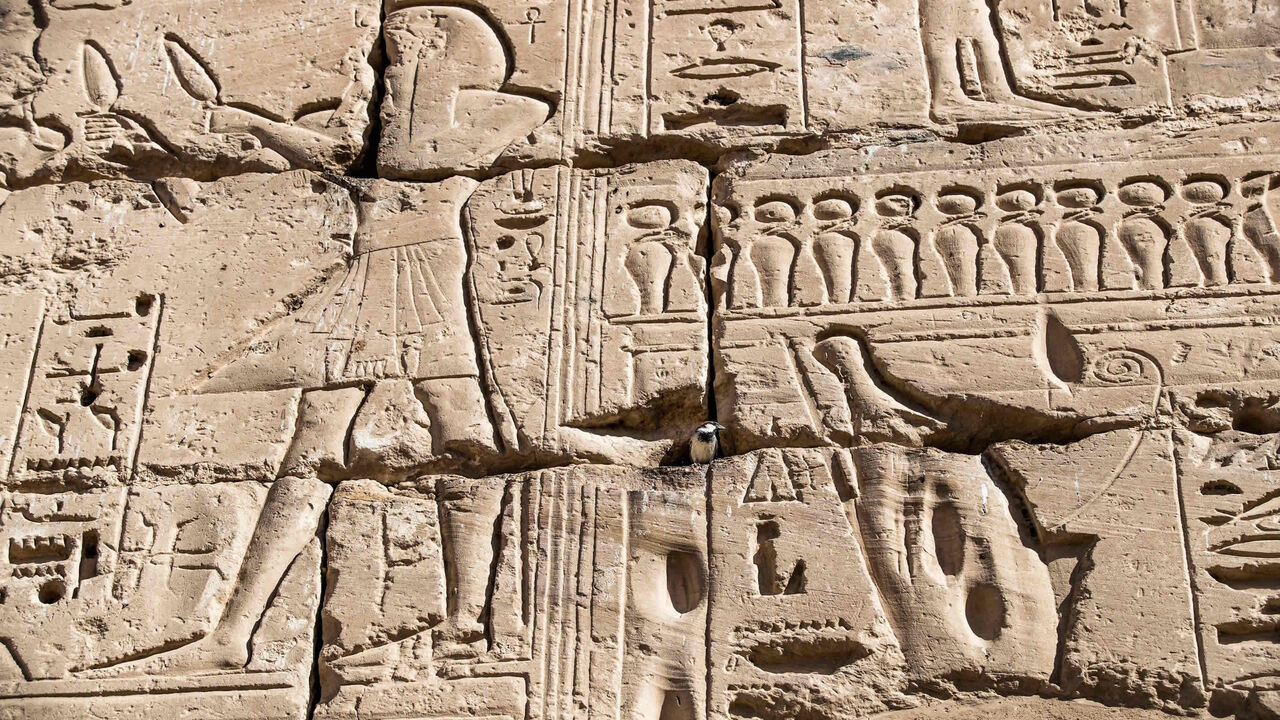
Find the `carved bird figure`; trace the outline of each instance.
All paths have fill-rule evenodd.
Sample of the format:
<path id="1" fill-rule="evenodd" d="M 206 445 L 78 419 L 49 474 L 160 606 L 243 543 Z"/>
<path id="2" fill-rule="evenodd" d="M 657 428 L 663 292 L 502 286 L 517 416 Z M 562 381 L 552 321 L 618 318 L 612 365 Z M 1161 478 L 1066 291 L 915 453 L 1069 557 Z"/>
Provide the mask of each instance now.
<path id="1" fill-rule="evenodd" d="M 726 428 L 717 422 L 707 422 L 696 429 L 690 441 L 690 457 L 693 462 L 699 464 L 708 463 L 715 459 L 718 452 L 718 433 Z"/>

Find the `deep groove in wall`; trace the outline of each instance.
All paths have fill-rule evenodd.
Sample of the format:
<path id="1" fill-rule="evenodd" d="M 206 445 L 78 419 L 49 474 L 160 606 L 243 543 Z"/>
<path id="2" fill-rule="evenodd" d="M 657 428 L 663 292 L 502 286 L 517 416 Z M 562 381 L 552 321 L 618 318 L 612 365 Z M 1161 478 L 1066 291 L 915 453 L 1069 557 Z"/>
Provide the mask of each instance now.
<path id="1" fill-rule="evenodd" d="M 368 59 L 375 77 L 367 110 L 369 122 L 365 137 L 365 144 L 362 153 L 346 175 L 353 177 L 361 177 L 374 178 L 378 177 L 377 157 L 382 134 L 381 107 L 386 91 L 385 75 L 388 61 L 385 37 L 386 8 L 383 4 L 379 10 L 379 32 Z"/>
<path id="2" fill-rule="evenodd" d="M 715 182 L 718 176 L 716 170 L 710 169 L 708 178 L 706 203 L 704 255 L 705 265 L 704 275 L 706 306 L 707 370 L 707 420 L 719 422 L 715 388 L 716 374 L 715 339 L 714 330 L 716 309 L 715 296 L 712 279 L 712 263 L 718 249 L 715 228 L 715 219 L 713 199 Z"/>
<path id="3" fill-rule="evenodd" d="M 316 535 L 319 543 L 320 555 L 318 587 L 318 599 L 313 633 L 313 653 L 310 677 L 310 693 L 307 714 L 308 720 L 312 720 L 315 716 L 322 698 L 320 659 L 324 641 L 323 629 L 324 606 L 327 599 L 328 564 L 327 545 L 327 528 L 329 516 L 328 503 L 332 502 L 333 495 L 330 494 L 325 510 L 319 518 Z"/>

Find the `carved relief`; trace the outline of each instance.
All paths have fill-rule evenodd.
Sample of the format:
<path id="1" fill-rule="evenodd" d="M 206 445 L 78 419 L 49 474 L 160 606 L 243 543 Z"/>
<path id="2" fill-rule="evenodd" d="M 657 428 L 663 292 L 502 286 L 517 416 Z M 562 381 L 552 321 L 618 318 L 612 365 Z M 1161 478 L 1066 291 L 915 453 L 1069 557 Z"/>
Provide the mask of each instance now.
<path id="1" fill-rule="evenodd" d="M 17 323 L 39 328 L 40 351 L 29 346 L 14 368 L 15 418 L 24 407 L 18 461 L 4 463 L 2 473 L 27 486 L 56 481 L 58 487 L 173 478 L 273 479 L 280 467 L 280 450 L 267 448 L 291 440 L 298 401 L 292 392 L 243 392 L 215 397 L 191 395 L 191 386 L 242 348 L 260 325 L 301 302 L 341 266 L 350 246 L 356 211 L 345 189 L 301 170 L 277 175 L 249 175 L 208 183 L 174 179 L 153 185 L 123 182 L 53 186 L 14 192 L 0 208 L 6 233 L 0 244 L 9 278 L 25 284 L 6 290 L 5 312 Z M 14 425 L 5 434 L 6 455 L 13 452 L 18 429 Z M 47 293 L 44 314 L 32 300 Z"/>
<path id="2" fill-rule="evenodd" d="M 857 449 L 853 455 L 859 487 L 857 509 L 869 570 L 878 587 L 908 663 L 908 672 L 926 682 L 974 682 L 975 674 L 990 682 L 1017 676 L 1030 685 L 1047 680 L 1054 666 L 1054 617 L 1048 571 L 1027 539 L 1020 538 L 1005 494 L 988 475 L 979 458 L 883 445 Z"/>
<path id="3" fill-rule="evenodd" d="M 391 1 L 384 28 L 389 64 L 384 75 L 387 91 L 382 103 L 382 140 L 379 149 L 379 168 L 385 177 L 408 177 L 429 176 L 443 167 L 460 168 L 489 165 L 509 145 L 527 135 L 547 118 L 551 108 L 542 100 L 500 90 L 511 74 L 512 58 L 508 55 L 509 39 L 484 16 L 471 9 L 449 6 L 415 6 L 397 10 Z"/>
<path id="4" fill-rule="evenodd" d="M 1192 3 L 1175 0 L 1129 0 L 1125 2 L 1031 2 L 1027 0 L 996 0 L 997 17 L 1015 85 L 1025 96 L 1084 108 L 1118 110 L 1169 105 L 1204 109 L 1230 98 L 1250 95 L 1262 88 L 1268 68 L 1275 63 L 1267 58 L 1279 38 L 1272 10 L 1256 4 L 1213 1 Z"/>
<path id="5" fill-rule="evenodd" d="M 1186 592 L 1189 576 L 1182 545 L 1178 484 L 1168 430 L 1130 430 L 1102 433 L 1069 445 L 1001 444 L 989 454 L 1026 503 L 1046 559 L 1061 614 L 1058 682 L 1065 692 L 1123 704 L 1159 707 L 1169 710 L 1204 702 L 1192 604 Z M 1127 582 L 1113 582 L 1122 575 Z"/>
<path id="6" fill-rule="evenodd" d="M 129 713 L 157 714 L 186 711 L 217 718 L 238 716 L 235 706 L 252 703 L 265 717 L 298 718 L 306 716 L 314 618 L 319 599 L 319 540 L 315 537 L 317 516 L 329 491 L 325 486 L 288 488 L 232 483 L 205 486 L 115 489 L 77 494 L 4 494 L 0 523 L 2 541 L 0 626 L 6 675 L 0 706 L 5 713 L 122 716 Z M 312 510 L 309 519 L 287 527 L 261 512 L 266 495 L 308 497 Z M 253 548 L 263 542 L 291 548 L 275 575 L 257 561 Z"/>
<path id="7" fill-rule="evenodd" d="M 221 0 L 0 0 L 0 718 L 330 718 L 334 720 L 843 720 L 861 717 L 1280 717 L 1280 389 L 1280 157 L 1277 153 L 1280 7 L 1247 0 L 372 0 L 238 3 Z"/>
<path id="8" fill-rule="evenodd" d="M 1250 327 L 1260 309 L 1250 298 L 1271 296 L 1269 173 L 1219 159 L 1204 173 L 1178 171 L 1183 161 L 1149 161 L 1140 172 L 1125 165 L 1051 166 L 1019 170 L 931 171 L 789 180 L 784 195 L 776 182 L 754 175 L 722 178 L 714 190 L 718 247 L 712 270 L 719 306 L 721 382 L 740 451 L 756 447 L 767 438 L 826 438 L 839 443 L 886 438 L 915 443 L 966 444 L 990 435 L 970 412 L 1016 413 L 1025 434 L 1044 436 L 1081 421 L 1099 426 L 1151 415 L 1159 388 L 1200 380 L 1205 369 L 1189 367 L 1173 342 L 1199 342 L 1198 327 Z M 848 239 L 837 253 L 826 249 L 805 257 L 835 232 Z M 1197 318 L 1183 320 L 1171 302 L 1193 303 Z M 997 375 L 982 358 L 991 352 L 1004 358 Z M 1122 328 L 1105 321 L 1118 311 L 1131 320 Z"/>
<path id="9" fill-rule="evenodd" d="M 694 718 L 703 716 L 706 553 L 701 472 L 651 475 L 606 468 L 584 468 L 473 480 L 451 477 L 420 480 L 392 491 L 362 480 L 340 485 L 330 512 L 330 590 L 323 610 L 328 621 L 322 660 L 324 698 L 316 717 L 456 717 L 460 712 L 512 718 L 559 716 L 573 708 L 592 716 Z"/>
<path id="10" fill-rule="evenodd" d="M 1121 512 L 1143 513 L 1131 497 L 1145 482 L 1142 463 L 1159 456 L 1169 468 L 1169 446 L 1153 435 L 1136 455 L 1109 437 L 1050 449 L 1003 443 L 978 456 L 876 443 L 853 449 L 765 449 L 713 465 L 711 476 L 711 650 L 710 709 L 713 717 L 847 717 L 912 706 L 926 696 L 942 697 L 989 688 L 1003 692 L 1084 695 L 1123 704 L 1173 709 L 1203 704 L 1184 564 L 1165 563 L 1171 551 L 1180 558 L 1180 530 L 1172 473 L 1156 515 L 1143 514 L 1145 525 L 1136 529 L 1122 520 L 1094 522 Z M 1140 562 L 1143 583 L 1115 585 L 1095 578 L 1109 567 L 1127 567 Z M 1075 500 L 1057 478 L 1093 483 Z M 1119 447 L 1117 471 L 1097 460 L 1114 446 Z M 1146 626 L 1147 619 L 1163 625 L 1158 632 Z M 1114 637 L 1117 628 L 1130 628 L 1128 636 Z"/>
<path id="11" fill-rule="evenodd" d="M 160 298 L 144 293 L 139 295 L 131 307 L 121 307 L 112 312 L 47 319 L 40 330 L 40 341 L 18 435 L 12 470 L 15 475 L 93 485 L 110 484 L 129 477 L 135 460 L 143 407 L 147 393 L 157 340 L 156 332 L 162 310 Z"/>
<path id="12" fill-rule="evenodd" d="M 469 277 L 481 362 L 498 391 L 488 399 L 503 446 L 512 452 L 551 451 L 587 458 L 645 464 L 667 453 L 672 439 L 682 440 L 702 421 L 706 360 L 703 230 L 705 171 L 690 163 L 673 162 L 631 166 L 613 172 L 571 172 L 559 169 L 519 171 L 482 184 L 467 203 L 465 219 L 473 262 Z"/>
<path id="13" fill-rule="evenodd" d="M 1044 122 L 1063 124 L 1085 116 L 1123 124 L 1122 113 L 1175 117 L 1227 111 L 1265 101 L 1280 29 L 1266 6 L 1172 0 L 949 0 L 734 0 L 537 0 L 525 3 L 478 2 L 465 6 L 384 0 L 385 55 L 378 167 L 384 177 L 433 179 L 458 171 L 572 160 L 650 137 L 684 137 L 723 147 L 776 145 L 788 139 L 862 131 L 887 123 L 910 126 L 939 125 L 962 136 L 1024 131 Z M 366 4 L 353 11 L 334 3 L 305 12 L 284 3 L 267 15 L 284 19 L 256 23 L 202 0 L 175 7 L 147 2 L 64 3 L 44 0 L 35 44 L 14 70 L 41 69 L 42 83 L 21 82 L 2 113 L 5 137 L 22 144 L 3 163 L 12 184 L 79 175 L 162 175 L 184 163 L 197 163 L 209 173 L 301 167 L 348 168 L 363 149 L 377 56 L 378 8 Z M 277 29 L 294 23 L 308 34 L 285 53 L 269 53 Z M 253 74 L 263 65 L 274 69 L 270 83 Z M 150 27 L 144 39 L 126 28 Z"/>
<path id="14" fill-rule="evenodd" d="M 723 549 L 711 555 L 710 619 L 711 654 L 710 717 L 841 717 L 890 708 L 901 702 L 905 658 L 885 615 L 885 607 L 867 568 L 854 505 L 856 494 L 854 472 L 848 455 L 789 449 L 765 451 L 731 459 L 713 468 L 711 475 L 711 547 Z"/>
<path id="15" fill-rule="evenodd" d="M 1199 637 L 1203 650 L 1204 670 L 1211 694 L 1210 707 L 1221 713 L 1231 712 L 1264 717 L 1279 705 L 1276 680 L 1277 647 L 1272 614 L 1276 572 L 1270 547 L 1275 538 L 1275 446 L 1276 418 L 1274 393 L 1253 383 L 1239 387 L 1203 387 L 1178 396 L 1176 406 L 1185 429 L 1175 433 L 1179 483 L 1186 514 L 1188 548 L 1196 593 Z"/>
<path id="16" fill-rule="evenodd" d="M 347 168 L 361 151 L 374 79 L 368 59 L 378 32 L 377 6 L 369 3 L 354 9 L 338 2 L 308 9 L 278 2 L 257 18 L 216 2 L 157 3 L 152 0 L 69 3 L 47 0 L 37 3 L 41 19 L 33 53 L 44 75 L 44 81 L 13 114 L 22 130 L 5 136 L 20 146 L 2 167 L 12 183 L 70 176 L 159 176 L 184 165 L 276 171 L 295 167 Z M 294 27 L 295 41 L 280 43 L 275 40 L 282 26 Z"/>
<path id="17" fill-rule="evenodd" d="M 702 220 L 706 174 L 690 162 L 630 166 L 609 172 L 574 172 L 557 168 L 516 172 L 479 184 L 461 177 L 425 186 L 376 181 L 359 188 L 353 260 L 345 275 L 331 281 L 298 311 L 273 323 L 237 358 L 215 371 L 199 390 L 205 394 L 302 388 L 298 432 L 284 461 L 284 472 L 401 477 L 428 469 L 472 468 L 502 452 L 510 458 L 539 455 L 656 465 L 705 418 L 706 340 Z"/>

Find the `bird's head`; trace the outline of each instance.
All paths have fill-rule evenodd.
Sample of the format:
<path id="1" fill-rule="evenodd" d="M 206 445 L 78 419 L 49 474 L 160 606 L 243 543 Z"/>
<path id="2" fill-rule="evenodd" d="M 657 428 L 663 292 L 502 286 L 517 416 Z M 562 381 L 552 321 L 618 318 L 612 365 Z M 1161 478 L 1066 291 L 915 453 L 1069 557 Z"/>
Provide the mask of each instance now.
<path id="1" fill-rule="evenodd" d="M 725 429 L 724 426 L 716 422 L 707 422 L 702 425 L 695 431 L 698 438 L 705 441 L 709 441 L 715 438 L 719 432 Z"/>

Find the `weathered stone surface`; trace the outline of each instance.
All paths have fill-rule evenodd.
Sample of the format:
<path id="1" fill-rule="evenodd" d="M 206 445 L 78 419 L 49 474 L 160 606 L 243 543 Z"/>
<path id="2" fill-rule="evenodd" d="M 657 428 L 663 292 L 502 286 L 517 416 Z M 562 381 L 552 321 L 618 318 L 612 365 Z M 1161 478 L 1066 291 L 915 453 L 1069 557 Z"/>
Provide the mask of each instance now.
<path id="1" fill-rule="evenodd" d="M 0 522 L 4 546 L 0 637 L 5 648 L 0 713 L 13 718 L 89 717 L 118 718 L 186 713 L 211 718 L 304 718 L 307 713 L 314 619 L 320 597 L 320 543 L 315 531 L 330 489 L 317 481 L 280 480 L 272 487 L 248 483 L 184 486 L 119 488 L 83 493 L 4 493 Z M 262 510 L 280 502 L 306 509 L 287 524 Z M 267 546 L 275 556 L 263 558 Z"/>
<path id="2" fill-rule="evenodd" d="M 5 279 L 22 283 L 1 289 L 16 322 L 39 327 L 39 347 L 15 371 L 14 391 L 26 395 L 11 480 L 99 485 L 127 480 L 135 470 L 173 475 L 173 463 L 221 465 L 231 479 L 275 478 L 276 467 L 255 473 L 248 470 L 271 459 L 248 448 L 281 440 L 261 437 L 262 431 L 290 438 L 297 400 L 285 394 L 251 394 L 193 402 L 189 396 L 202 378 L 249 342 L 260 325 L 287 312 L 342 266 L 354 234 L 355 209 L 345 189 L 304 171 L 275 175 L 250 175 L 208 183 L 172 179 L 151 185 L 117 182 L 41 187 L 12 193 L 0 209 L 6 239 L 0 243 L 0 263 L 10 270 Z M 217 420 L 230 403 L 280 418 L 240 425 Z M 42 292 L 52 296 L 43 306 L 30 300 Z"/>
<path id="3" fill-rule="evenodd" d="M 645 471 L 585 466 L 476 480 L 450 476 L 428 477 L 391 489 L 363 479 L 338 485 L 329 513 L 329 557 L 321 665 L 322 695 L 317 717 L 341 718 L 557 716 L 576 708 L 591 717 L 701 717 L 706 694 L 707 546 L 703 469 Z"/>
<path id="4" fill-rule="evenodd" d="M 379 168 L 388 177 L 436 177 L 446 172 L 604 153 L 630 154 L 629 145 L 658 138 L 694 149 L 772 144 L 820 135 L 839 142 L 839 134 L 897 126 L 963 136 L 1033 131 L 1055 125 L 1119 125 L 1136 116 L 1176 118 L 1240 110 L 1275 110 L 1272 80 L 1280 31 L 1272 10 L 1233 0 L 1205 3 L 1158 0 L 1043 2 L 1028 0 L 769 0 L 757 2 L 692 2 L 688 0 L 547 0 L 517 5 L 489 0 L 465 7 L 422 5 L 386 0 L 388 65 Z"/>
<path id="5" fill-rule="evenodd" d="M 39 31 L 23 32 L 19 10 L 4 19 L 15 47 L 25 40 L 34 45 L 5 52 L 14 88 L 0 87 L 0 110 L 6 119 L 0 168 L 10 184 L 65 178 L 180 175 L 306 167 L 346 169 L 363 150 L 376 78 L 370 60 L 380 31 L 377 2 L 277 2 L 255 4 L 253 13 L 217 0 L 194 0 L 176 3 L 151 0 L 39 0 L 29 20 Z"/>
<path id="6" fill-rule="evenodd" d="M 368 0 L 176 0 L 0 0 L 0 718 L 328 718 L 334 720 L 700 720 L 1280 718 L 1280 86 L 1280 9 L 1266 0 Z"/>

